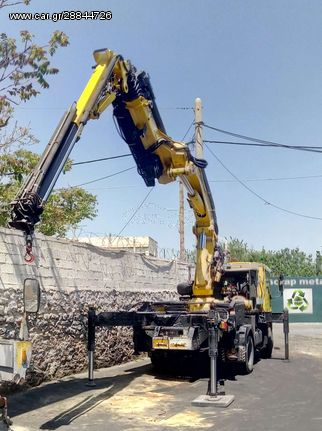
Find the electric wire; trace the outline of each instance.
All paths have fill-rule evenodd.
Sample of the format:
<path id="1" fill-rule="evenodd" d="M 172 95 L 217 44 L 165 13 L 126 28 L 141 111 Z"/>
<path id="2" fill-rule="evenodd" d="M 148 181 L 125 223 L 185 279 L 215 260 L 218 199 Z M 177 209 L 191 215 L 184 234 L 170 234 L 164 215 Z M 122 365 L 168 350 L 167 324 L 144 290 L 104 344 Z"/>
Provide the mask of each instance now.
<path id="1" fill-rule="evenodd" d="M 36 111 L 41 110 L 39 111 L 54 110 L 66 110 L 66 107 L 30 107 L 16 106 L 15 109 L 21 110 L 32 111 Z M 191 107 L 158 107 L 158 109 L 163 110 L 192 110 L 195 108 Z"/>
<path id="2" fill-rule="evenodd" d="M 317 146 L 313 147 L 301 146 L 290 145 L 278 144 L 275 145 L 271 144 L 256 143 L 240 142 L 223 141 L 215 140 L 205 140 L 202 142 L 207 143 L 212 143 L 228 145 L 243 146 L 259 147 L 270 148 L 280 148 L 294 150 L 311 152 L 318 153 L 322 153 L 322 145 L 321 147 Z"/>
<path id="3" fill-rule="evenodd" d="M 142 201 L 136 209 L 132 215 L 127 221 L 125 224 L 114 239 L 113 238 L 112 244 L 116 239 L 120 237 L 120 236 L 138 212 L 144 204 L 153 190 L 155 189 L 153 188 L 151 188 Z"/>
<path id="4" fill-rule="evenodd" d="M 100 181 L 105 179 L 110 178 L 125 172 L 135 169 L 135 166 L 132 166 L 132 167 L 119 171 L 109 175 L 92 180 L 87 182 L 69 187 L 70 188 L 75 188 L 90 184 Z"/>
<path id="5" fill-rule="evenodd" d="M 305 176 L 283 177 L 261 178 L 249 178 L 241 179 L 241 181 L 248 182 L 254 182 L 277 181 L 299 180 L 304 179 L 311 179 L 322 178 L 322 175 L 309 175 Z M 121 186 L 101 187 L 87 188 L 87 190 L 107 190 L 122 189 L 137 188 L 137 186 L 131 185 L 123 185 L 125 186 Z M 209 180 L 209 183 L 233 183 L 238 182 L 238 181 L 234 179 L 228 180 L 230 179 L 219 179 L 217 180 Z M 73 186 L 76 187 L 78 186 Z"/>
<path id="6" fill-rule="evenodd" d="M 249 182 L 254 182 L 275 181 L 281 181 L 305 179 L 311 179 L 322 178 L 322 175 L 306 175 L 308 176 L 303 176 L 285 177 L 281 177 L 261 178 L 251 178 L 241 179 L 242 181 Z M 236 181 L 238 180 L 220 179 L 218 180 L 209 180 L 209 182 L 218 183 L 238 182 Z"/>
<path id="7" fill-rule="evenodd" d="M 117 238 L 121 237 L 120 236 L 128 225 L 132 220 L 144 204 L 153 190 L 153 188 L 151 188 L 143 200 L 136 209 L 132 215 L 125 224 L 120 231 L 117 236 L 113 239 L 112 244 Z M 194 119 L 189 126 L 182 140 L 184 140 L 194 123 Z"/>
<path id="8" fill-rule="evenodd" d="M 205 146 L 212 155 L 225 170 L 239 183 L 252 194 L 267 205 L 268 205 L 286 213 L 287 213 L 298 216 L 299 217 L 317 220 L 322 220 L 322 217 L 320 217 L 312 216 L 296 212 L 279 206 L 269 201 L 256 192 L 246 184 L 233 173 L 215 154 L 209 147 L 207 144 Z"/>
<path id="9" fill-rule="evenodd" d="M 185 141 L 184 140 L 188 134 L 191 128 L 194 124 L 194 120 L 192 120 L 192 121 L 186 132 L 181 140 L 181 141 Z"/>
<path id="10" fill-rule="evenodd" d="M 130 153 L 126 153 L 128 154 L 124 154 L 115 156 L 106 157 L 97 159 L 93 159 L 84 161 L 76 162 L 71 163 L 71 166 L 74 166 L 87 164 L 94 163 L 102 161 L 112 160 L 127 157 L 132 156 L 132 154 Z M 9 173 L 4 173 L 0 175 L 1 176 L 11 176 L 16 174 L 13 172 L 7 172 Z"/>
<path id="11" fill-rule="evenodd" d="M 227 135 L 246 140 L 256 143 L 261 145 L 254 145 L 253 146 L 276 147 L 303 151 L 316 152 L 322 152 L 322 146 L 299 146 L 282 144 L 277 142 L 261 139 L 240 134 L 232 132 L 222 129 L 208 125 L 209 124 L 201 123 L 204 127 Z M 209 143 L 218 143 L 234 145 L 251 145 L 253 144 L 247 143 L 242 143 L 223 141 L 203 141 Z"/>
<path id="12" fill-rule="evenodd" d="M 117 159 L 127 157 L 133 155 L 130 153 L 126 153 L 128 154 L 116 155 L 118 156 L 113 156 L 102 158 L 89 160 L 77 162 L 74 162 L 71 164 L 72 166 L 81 165 L 92 163 L 109 160 Z"/>

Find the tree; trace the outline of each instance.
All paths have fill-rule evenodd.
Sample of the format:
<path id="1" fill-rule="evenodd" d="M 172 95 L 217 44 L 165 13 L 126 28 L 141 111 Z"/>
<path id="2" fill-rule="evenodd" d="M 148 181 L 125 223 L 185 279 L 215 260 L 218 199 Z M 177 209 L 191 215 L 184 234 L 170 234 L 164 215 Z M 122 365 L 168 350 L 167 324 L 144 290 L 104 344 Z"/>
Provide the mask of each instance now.
<path id="1" fill-rule="evenodd" d="M 260 250 L 255 250 L 251 248 L 242 240 L 234 238 L 229 238 L 228 245 L 232 261 L 237 261 L 260 262 L 266 264 L 273 272 L 273 274 L 277 276 L 282 273 L 285 276 L 292 276 L 296 275 L 303 276 L 312 276 L 316 275 L 316 266 L 312 256 L 302 251 L 298 248 L 292 249 L 286 248 L 275 251 L 262 249 Z"/>
<path id="2" fill-rule="evenodd" d="M 13 105 L 17 105 L 20 101 L 24 102 L 40 94 L 40 88 L 48 88 L 47 75 L 53 75 L 58 73 L 58 69 L 51 66 L 49 57 L 53 56 L 59 46 L 66 46 L 68 43 L 68 38 L 63 32 L 55 31 L 46 45 L 42 46 L 36 44 L 34 36 L 27 30 L 20 31 L 20 49 L 16 39 L 10 38 L 6 33 L 1 33 L 0 38 L 0 69 L 1 73 L 0 78 L 0 110 L 1 114 L 0 123 L 0 127 L 6 126 L 13 110 Z"/>
<path id="3" fill-rule="evenodd" d="M 41 90 L 49 87 L 48 76 L 57 74 L 59 70 L 51 65 L 51 59 L 59 47 L 64 47 L 68 45 L 68 38 L 65 33 L 56 30 L 50 37 L 48 42 L 42 45 L 35 43 L 35 37 L 28 30 L 22 30 L 18 41 L 4 33 L 0 33 L 0 150 L 5 150 L 11 147 L 15 144 L 21 145 L 31 143 L 36 141 L 35 137 L 31 134 L 28 127 L 22 127 L 14 123 L 10 132 L 2 130 L 8 126 L 9 121 L 13 114 L 15 106 L 27 101 L 31 98 L 37 96 Z M 29 4 L 31 0 L 16 1 L 0 0 L 0 10 L 7 7 L 19 4 Z"/>
<path id="4" fill-rule="evenodd" d="M 36 44 L 35 37 L 28 30 L 21 30 L 19 40 L 10 37 L 4 33 L 0 33 L 0 176 L 0 198 L 1 202 L 0 215 L 0 225 L 6 227 L 10 209 L 10 203 L 17 193 L 23 181 L 35 166 L 39 159 L 38 155 L 22 148 L 24 146 L 38 141 L 31 132 L 29 127 L 20 126 L 17 122 L 8 126 L 10 120 L 14 114 L 14 107 L 35 97 L 44 89 L 49 88 L 48 77 L 58 73 L 58 69 L 52 66 L 51 60 L 58 48 L 68 46 L 68 37 L 62 31 L 55 31 L 50 37 L 48 42 L 44 44 Z M 80 188 L 71 188 L 54 192 L 46 205 L 42 220 L 37 229 L 45 234 L 64 236 L 69 229 L 76 227 L 81 220 L 94 218 L 96 214 L 96 197 Z M 22 4 L 28 5 L 31 0 L 0 0 L 0 10 L 7 7 Z M 65 171 L 72 169 L 70 161 L 65 168 Z"/>
<path id="5" fill-rule="evenodd" d="M 93 219 L 96 215 L 96 204 L 97 206 L 96 196 L 78 187 L 55 190 L 45 205 L 45 210 L 42 216 L 42 220 L 37 226 L 37 230 L 47 235 L 52 235 L 65 236 L 69 229 L 75 229 L 82 220 L 87 219 Z M 19 149 L 13 153 L 0 156 L 0 176 L 7 179 L 0 184 L 0 200 L 1 204 L 0 221 L 0 226 L 7 226 L 10 209 L 10 203 L 14 198 L 26 177 L 36 165 L 39 160 L 39 155 L 23 149 Z M 72 169 L 70 160 L 65 166 L 64 173 Z"/>
<path id="6" fill-rule="evenodd" d="M 241 240 L 234 238 L 230 238 L 228 242 L 228 248 L 231 260 L 233 261 L 237 261 L 244 262 L 249 260 L 249 250 L 247 244 L 242 240 Z M 222 245 L 222 248 L 225 249 L 225 245 Z"/>

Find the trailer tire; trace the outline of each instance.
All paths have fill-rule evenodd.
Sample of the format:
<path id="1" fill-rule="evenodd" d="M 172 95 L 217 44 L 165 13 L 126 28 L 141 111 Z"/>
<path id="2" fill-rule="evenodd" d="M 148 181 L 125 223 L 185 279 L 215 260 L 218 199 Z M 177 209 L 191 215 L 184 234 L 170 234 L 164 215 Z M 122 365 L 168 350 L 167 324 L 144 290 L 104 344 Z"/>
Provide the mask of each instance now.
<path id="1" fill-rule="evenodd" d="M 270 327 L 268 327 L 267 338 L 267 342 L 264 348 L 260 350 L 262 358 L 268 359 L 272 357 L 273 347 L 273 339 L 272 328 Z"/>
<path id="2" fill-rule="evenodd" d="M 161 353 L 159 352 L 152 351 L 150 356 L 151 362 L 154 368 L 157 372 L 162 373 L 167 371 L 167 367 L 168 363 L 167 361 Z"/>
<path id="3" fill-rule="evenodd" d="M 253 370 L 254 361 L 255 355 L 255 349 L 254 342 L 253 338 L 251 334 L 248 334 L 246 344 L 245 346 L 241 346 L 239 347 L 240 351 L 239 355 L 240 367 L 239 367 L 242 374 L 250 374 Z"/>

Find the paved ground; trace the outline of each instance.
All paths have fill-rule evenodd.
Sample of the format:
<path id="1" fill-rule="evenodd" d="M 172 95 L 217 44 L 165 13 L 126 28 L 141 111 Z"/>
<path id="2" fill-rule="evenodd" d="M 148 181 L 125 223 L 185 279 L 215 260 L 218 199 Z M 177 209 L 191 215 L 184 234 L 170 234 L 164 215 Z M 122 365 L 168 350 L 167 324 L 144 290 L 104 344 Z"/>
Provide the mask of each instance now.
<path id="1" fill-rule="evenodd" d="M 292 324 L 291 329 L 291 361 L 287 362 L 280 359 L 283 355 L 281 324 L 275 330 L 275 347 L 272 359 L 258 361 L 252 374 L 247 376 L 236 376 L 226 380 L 225 387 L 227 393 L 236 395 L 234 403 L 227 409 L 192 407 L 191 402 L 195 397 L 206 392 L 207 379 L 192 380 L 163 378 L 154 375 L 153 370 L 147 359 L 95 372 L 97 387 L 93 389 L 85 387 L 86 375 L 82 374 L 50 383 L 10 397 L 9 412 L 14 421 L 13 431 L 54 430 L 64 431 L 85 430 L 108 430 L 112 431 L 127 430 L 136 431 L 141 430 L 154 431 L 195 430 L 200 429 L 222 431 L 289 431 L 320 431 L 322 427 L 322 324 Z"/>

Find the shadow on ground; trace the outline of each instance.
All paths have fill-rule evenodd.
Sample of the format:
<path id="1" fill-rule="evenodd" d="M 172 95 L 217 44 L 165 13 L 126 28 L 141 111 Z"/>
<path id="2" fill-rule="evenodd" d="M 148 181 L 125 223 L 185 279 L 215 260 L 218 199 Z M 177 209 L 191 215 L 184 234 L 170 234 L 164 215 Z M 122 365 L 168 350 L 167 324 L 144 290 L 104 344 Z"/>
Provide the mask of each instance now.
<path id="1" fill-rule="evenodd" d="M 136 378 L 143 375 L 150 375 L 156 380 L 179 381 L 185 380 L 192 383 L 200 379 L 209 379 L 209 358 L 205 357 L 207 360 L 196 363 L 194 367 L 186 367 L 180 364 L 161 371 L 154 368 L 151 364 L 147 364 L 136 366 L 131 365 L 118 375 L 114 376 L 102 377 L 95 378 L 95 388 L 86 386 L 87 378 L 78 378 L 65 379 L 46 384 L 9 397 L 9 416 L 14 417 L 37 410 L 55 403 L 66 401 L 66 409 L 62 411 L 61 403 L 57 408 L 58 414 L 45 422 L 38 428 L 41 430 L 55 430 L 70 424 L 82 415 L 85 415 L 99 405 L 127 387 Z M 239 369 L 232 367 L 226 367 L 218 366 L 218 380 L 224 380 L 237 381 L 236 377 L 239 373 Z M 71 399 L 79 395 L 83 395 L 77 399 Z"/>
<path id="2" fill-rule="evenodd" d="M 110 398 L 125 388 L 138 376 L 147 373 L 151 368 L 151 364 L 140 366 L 125 371 L 125 373 L 117 376 L 100 378 L 95 379 L 96 386 L 94 388 L 86 386 L 87 378 L 63 380 L 54 382 L 29 390 L 29 391 L 13 395 L 9 400 L 10 406 L 10 416 L 14 418 L 25 413 L 30 412 L 60 401 L 63 401 L 83 393 L 89 392 L 89 395 L 80 401 L 75 401 L 75 405 L 67 409 L 45 423 L 41 425 L 40 429 L 45 430 L 54 430 L 64 425 L 68 425 L 80 416 L 88 412 L 104 401 Z M 101 390 L 99 394 L 95 395 L 97 390 Z M 102 393 L 102 389 L 107 389 Z"/>

